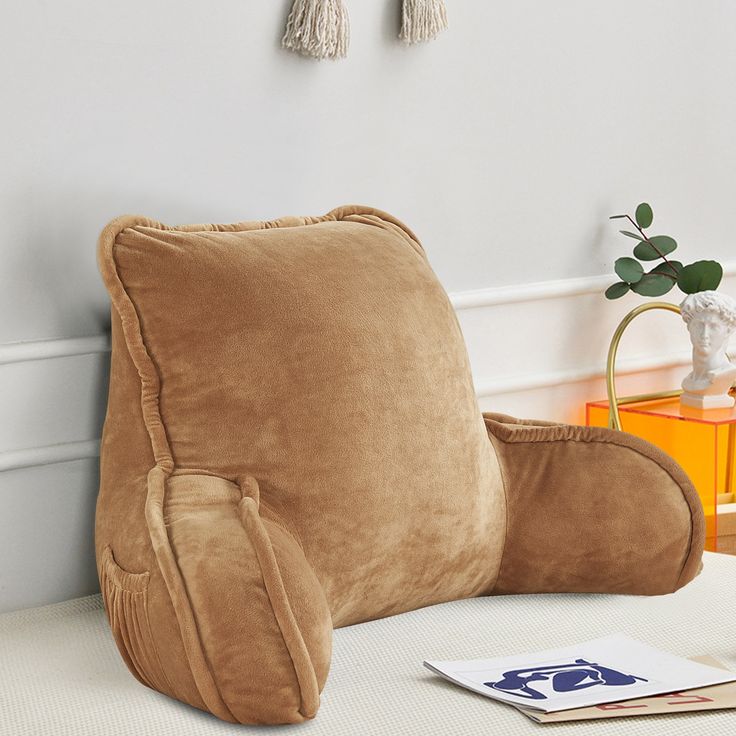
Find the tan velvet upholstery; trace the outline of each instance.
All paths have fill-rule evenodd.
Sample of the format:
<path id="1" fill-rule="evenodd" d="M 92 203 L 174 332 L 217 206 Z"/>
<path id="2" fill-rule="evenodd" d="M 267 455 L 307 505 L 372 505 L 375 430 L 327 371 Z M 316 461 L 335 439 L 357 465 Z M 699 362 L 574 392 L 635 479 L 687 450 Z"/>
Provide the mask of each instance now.
<path id="1" fill-rule="evenodd" d="M 457 319 L 414 234 L 394 218 L 371 208 L 350 206 L 321 217 L 171 228 L 139 216 L 115 219 L 101 234 L 98 261 L 112 301 L 112 361 L 108 411 L 103 434 L 96 539 L 101 586 L 113 633 L 128 667 L 141 682 L 226 720 L 247 723 L 290 723 L 315 716 L 329 667 L 332 629 L 453 599 L 495 593 L 547 591 L 598 591 L 656 594 L 673 591 L 696 575 L 704 540 L 704 521 L 696 492 L 676 464 L 645 442 L 606 430 L 529 423 L 479 412 Z"/>

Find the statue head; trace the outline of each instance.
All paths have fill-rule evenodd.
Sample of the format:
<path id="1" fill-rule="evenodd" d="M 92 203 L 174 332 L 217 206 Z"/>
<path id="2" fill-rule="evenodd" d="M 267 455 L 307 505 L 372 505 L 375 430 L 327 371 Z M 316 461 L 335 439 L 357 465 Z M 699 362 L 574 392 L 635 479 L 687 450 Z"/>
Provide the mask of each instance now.
<path id="1" fill-rule="evenodd" d="M 680 305 L 682 317 L 688 328 L 693 346 L 696 352 L 705 355 L 714 355 L 721 350 L 725 351 L 730 337 L 736 329 L 736 301 L 726 294 L 715 291 L 704 291 L 688 295 Z"/>

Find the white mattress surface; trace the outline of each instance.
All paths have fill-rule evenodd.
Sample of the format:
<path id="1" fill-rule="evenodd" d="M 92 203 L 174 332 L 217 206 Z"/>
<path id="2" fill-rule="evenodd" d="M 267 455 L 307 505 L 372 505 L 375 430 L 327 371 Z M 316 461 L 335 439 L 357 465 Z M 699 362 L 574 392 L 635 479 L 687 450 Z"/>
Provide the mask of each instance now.
<path id="1" fill-rule="evenodd" d="M 566 645 L 618 631 L 679 655 L 711 654 L 736 670 L 736 558 L 707 553 L 702 574 L 690 585 L 673 595 L 652 598 L 605 595 L 554 595 L 494 597 L 454 602 L 335 631 L 332 668 L 316 719 L 298 726 L 267 728 L 230 725 L 143 687 L 129 674 L 115 648 L 98 595 L 0 616 L 0 734 L 12 736 L 198 736 L 246 734 L 304 736 L 394 734 L 398 736 L 456 735 L 511 736 L 518 734 L 615 734 L 685 736 L 736 735 L 736 711 L 614 719 L 555 725 L 537 725 L 513 709 L 439 680 L 421 666 L 422 659 L 485 658 Z"/>

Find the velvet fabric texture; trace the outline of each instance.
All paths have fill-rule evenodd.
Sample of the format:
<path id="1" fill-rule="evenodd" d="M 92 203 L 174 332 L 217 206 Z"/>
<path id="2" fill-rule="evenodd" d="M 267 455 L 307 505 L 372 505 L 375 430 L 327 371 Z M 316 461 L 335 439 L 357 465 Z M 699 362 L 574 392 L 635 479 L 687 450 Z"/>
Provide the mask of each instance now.
<path id="1" fill-rule="evenodd" d="M 467 356 L 454 311 L 413 233 L 395 218 L 372 208 L 349 205 L 322 216 L 236 224 L 169 227 L 142 217 L 122 217 L 107 225 L 99 240 L 99 265 L 112 302 L 112 357 L 108 410 L 103 433 L 96 541 L 101 588 L 113 634 L 130 671 L 144 684 L 231 722 L 288 724 L 314 717 L 329 669 L 332 629 L 463 597 L 515 592 L 584 591 L 657 594 L 673 591 L 697 575 L 704 539 L 704 522 L 698 496 L 683 472 L 664 454 L 641 440 L 607 430 L 521 421 L 499 415 L 480 415 L 474 393 Z"/>

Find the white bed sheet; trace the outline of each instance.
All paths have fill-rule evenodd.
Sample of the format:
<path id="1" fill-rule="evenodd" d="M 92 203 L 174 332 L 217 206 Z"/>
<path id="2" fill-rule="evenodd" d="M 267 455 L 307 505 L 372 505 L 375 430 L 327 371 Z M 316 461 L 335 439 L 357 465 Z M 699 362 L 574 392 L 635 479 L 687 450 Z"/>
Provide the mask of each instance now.
<path id="1" fill-rule="evenodd" d="M 710 654 L 736 670 L 736 558 L 707 553 L 702 574 L 686 588 L 673 595 L 652 598 L 605 595 L 551 595 L 495 597 L 454 602 L 335 631 L 332 668 L 317 717 L 304 725 L 269 728 L 230 725 L 143 687 L 128 672 L 115 648 L 98 595 L 0 616 L 0 734 L 11 736 L 196 736 L 247 734 L 304 736 L 394 734 L 398 736 L 426 736 L 430 734 L 501 736 L 554 732 L 555 736 L 570 734 L 661 734 L 669 736 L 736 735 L 736 711 L 604 720 L 539 726 L 511 708 L 446 683 L 422 668 L 422 659 L 456 659 L 490 657 L 565 645 L 619 631 L 680 655 Z"/>

